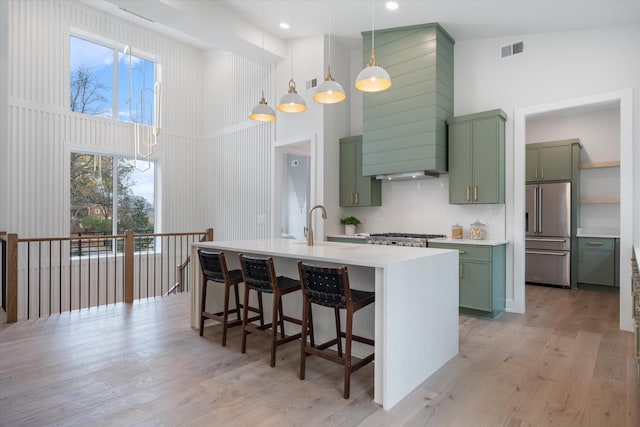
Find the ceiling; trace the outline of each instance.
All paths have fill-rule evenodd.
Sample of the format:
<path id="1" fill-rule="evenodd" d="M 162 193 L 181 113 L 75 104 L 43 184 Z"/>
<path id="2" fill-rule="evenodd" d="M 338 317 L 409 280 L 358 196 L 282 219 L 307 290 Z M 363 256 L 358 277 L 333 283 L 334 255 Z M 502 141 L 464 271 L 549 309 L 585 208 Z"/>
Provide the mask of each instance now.
<path id="1" fill-rule="evenodd" d="M 330 34 L 338 42 L 353 48 L 360 46 L 361 32 L 371 30 L 373 21 L 376 29 L 399 27 L 411 25 L 438 22 L 458 41 L 471 39 L 526 35 L 530 33 L 554 32 L 598 27 L 640 25 L 640 0 L 634 0 L 413 0 L 396 0 L 400 7 L 395 11 L 387 11 L 382 0 L 166 0 L 82 0 L 87 4 L 177 38 L 204 49 L 224 49 L 246 54 L 263 45 L 277 55 L 288 39 Z M 292 26 L 289 30 L 282 30 L 279 25 L 284 20 Z"/>

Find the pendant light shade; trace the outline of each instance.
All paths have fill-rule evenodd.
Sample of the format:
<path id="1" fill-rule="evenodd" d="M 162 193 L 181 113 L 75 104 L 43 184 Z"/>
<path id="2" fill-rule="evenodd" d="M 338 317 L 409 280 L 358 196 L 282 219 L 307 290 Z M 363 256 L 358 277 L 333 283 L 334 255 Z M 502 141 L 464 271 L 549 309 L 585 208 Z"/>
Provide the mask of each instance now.
<path id="1" fill-rule="evenodd" d="M 283 96 L 280 100 L 280 102 L 277 106 L 278 110 L 289 113 L 295 113 L 304 112 L 307 108 L 306 104 L 304 100 L 297 92 L 295 83 L 292 78 L 289 82 L 289 88 L 288 93 Z"/>
<path id="2" fill-rule="evenodd" d="M 333 79 L 329 64 L 328 68 L 328 72 L 324 82 L 323 82 L 316 88 L 316 92 L 313 97 L 316 102 L 327 104 L 332 104 L 340 102 L 346 99 L 346 95 L 341 85 Z"/>
<path id="3" fill-rule="evenodd" d="M 249 115 L 249 119 L 256 121 L 265 122 L 275 121 L 276 117 L 274 110 L 268 105 L 264 96 L 264 89 L 261 94 L 261 98 L 258 104 L 254 106 Z M 264 29 L 262 32 L 262 63 L 264 63 L 264 54 L 265 50 L 264 45 Z M 264 0 L 263 0 L 262 4 L 262 8 L 263 24 L 264 26 Z"/>
<path id="4" fill-rule="evenodd" d="M 372 39 L 371 56 L 368 64 L 358 75 L 355 84 L 356 89 L 365 92 L 378 92 L 388 89 L 392 85 L 390 76 L 388 72 L 378 65 L 375 56 L 375 41 L 374 18 L 374 7 L 372 4 Z"/>
<path id="5" fill-rule="evenodd" d="M 263 93 L 261 99 L 259 102 L 252 110 L 249 116 L 251 120 L 266 122 L 270 121 L 274 121 L 276 118 L 274 110 L 268 105 L 264 97 Z"/>

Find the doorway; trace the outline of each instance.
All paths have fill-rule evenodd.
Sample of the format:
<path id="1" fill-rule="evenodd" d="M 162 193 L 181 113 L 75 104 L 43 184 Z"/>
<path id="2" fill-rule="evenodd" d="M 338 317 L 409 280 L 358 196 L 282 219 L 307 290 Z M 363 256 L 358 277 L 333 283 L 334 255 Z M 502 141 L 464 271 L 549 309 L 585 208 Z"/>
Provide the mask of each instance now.
<path id="1" fill-rule="evenodd" d="M 629 262 L 633 241 L 633 176 L 632 172 L 633 162 L 633 140 L 632 89 L 621 90 L 529 107 L 514 109 L 514 165 L 525 165 L 526 118 L 546 113 L 551 113 L 573 108 L 581 108 L 609 103 L 618 103 L 620 113 L 620 275 L 622 279 L 620 285 L 620 328 L 631 332 L 632 328 L 630 281 L 623 279 L 631 276 L 631 267 Z M 525 259 L 524 254 L 524 190 L 525 180 L 523 166 L 518 173 L 514 173 L 513 186 L 513 205 L 507 230 L 511 230 L 512 235 L 506 237 L 513 242 L 513 298 L 511 302 L 511 311 L 524 312 L 525 297 L 524 270 Z"/>
<path id="2" fill-rule="evenodd" d="M 305 154 L 289 153 L 283 153 L 282 184 L 281 202 L 282 206 L 282 223 L 281 236 L 284 238 L 293 238 L 297 240 L 305 240 L 307 225 L 307 215 L 310 205 L 310 156 Z"/>
<path id="3" fill-rule="evenodd" d="M 317 160 L 315 136 L 308 136 L 276 141 L 273 150 L 272 188 L 273 202 L 271 206 L 272 210 L 271 237 L 276 238 L 287 238 L 299 240 L 305 240 L 306 225 L 308 208 L 313 205 L 317 192 L 316 188 L 318 180 L 316 164 Z"/>

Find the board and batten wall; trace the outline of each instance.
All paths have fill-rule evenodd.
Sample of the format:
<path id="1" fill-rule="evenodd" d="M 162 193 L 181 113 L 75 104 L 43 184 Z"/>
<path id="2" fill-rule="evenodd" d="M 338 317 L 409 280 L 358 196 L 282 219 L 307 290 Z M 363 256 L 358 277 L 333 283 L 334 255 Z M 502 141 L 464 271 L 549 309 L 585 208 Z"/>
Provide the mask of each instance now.
<path id="1" fill-rule="evenodd" d="M 161 208 L 157 213 L 162 231 L 198 231 L 204 226 L 194 222 L 194 210 L 186 207 L 194 205 L 198 198 L 196 174 L 191 173 L 201 131 L 201 106 L 202 54 L 199 50 L 88 7 L 79 2 L 42 0 L 20 1 L 2 1 L 7 13 L 7 25 L 0 30 L 7 45 L 7 74 L 4 80 L 8 93 L 8 114 L 7 139 L 3 138 L 4 170 L 6 178 L 2 185 L 3 201 L 7 211 L 2 225 L 9 231 L 24 237 L 64 236 L 69 234 L 69 154 L 72 150 L 133 155 L 133 130 L 131 124 L 71 112 L 69 106 L 69 36 L 76 30 L 137 48 L 154 55 L 162 66 L 163 100 L 162 127 L 155 153 L 160 184 L 156 192 Z"/>

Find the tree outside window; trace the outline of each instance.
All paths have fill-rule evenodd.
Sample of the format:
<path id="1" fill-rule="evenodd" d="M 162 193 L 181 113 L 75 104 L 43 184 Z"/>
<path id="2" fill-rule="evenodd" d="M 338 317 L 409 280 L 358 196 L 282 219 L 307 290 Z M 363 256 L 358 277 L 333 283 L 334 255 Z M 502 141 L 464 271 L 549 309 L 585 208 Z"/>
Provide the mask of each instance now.
<path id="1" fill-rule="evenodd" d="M 154 195 L 155 179 L 155 167 L 152 161 L 148 170 L 141 172 L 135 168 L 135 160 L 121 156 L 90 153 L 72 152 L 70 164 L 70 219 L 70 231 L 72 235 L 85 234 L 103 235 L 122 234 L 128 229 L 138 233 L 154 233 L 155 199 Z M 75 112 L 123 121 L 153 124 L 153 87 L 155 79 L 155 63 L 138 57 L 128 55 L 118 50 L 71 35 L 70 40 L 70 109 Z"/>

